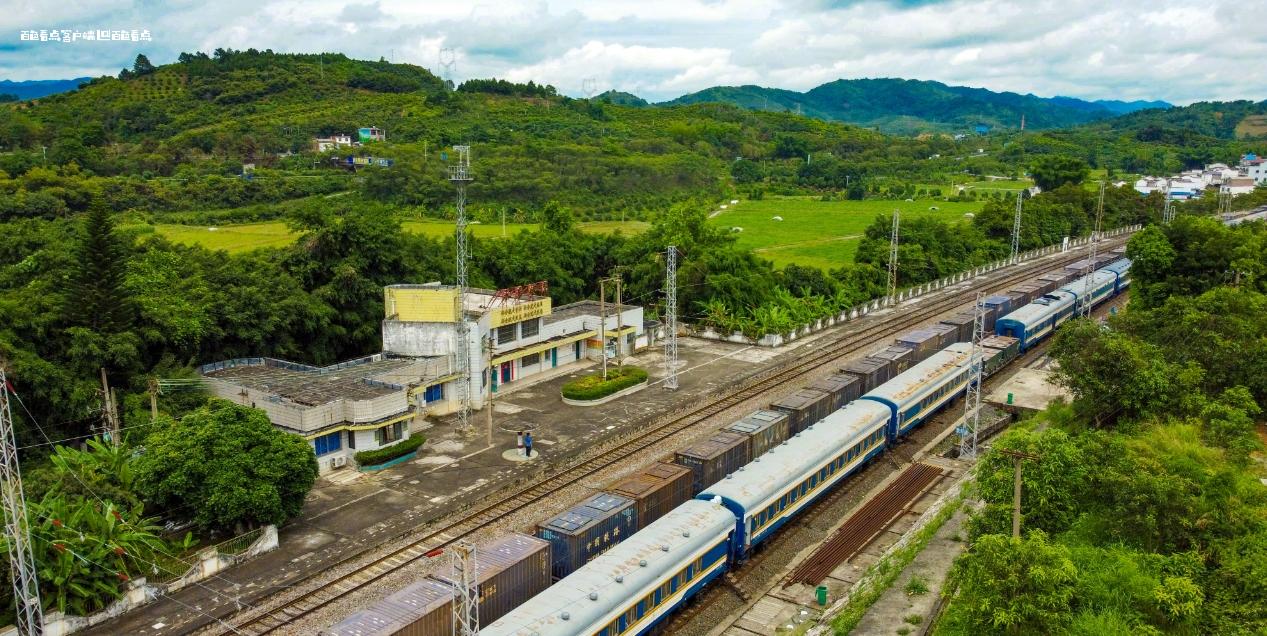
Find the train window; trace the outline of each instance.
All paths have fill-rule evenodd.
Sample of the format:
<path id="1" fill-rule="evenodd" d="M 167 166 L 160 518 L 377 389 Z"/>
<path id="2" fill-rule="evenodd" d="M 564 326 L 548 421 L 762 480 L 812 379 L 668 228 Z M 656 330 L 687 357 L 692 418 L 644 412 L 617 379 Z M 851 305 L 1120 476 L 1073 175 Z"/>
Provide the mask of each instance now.
<path id="1" fill-rule="evenodd" d="M 605 627 L 598 632 L 597 636 L 612 636 L 612 632 L 610 627 Z"/>
<path id="2" fill-rule="evenodd" d="M 617 633 L 622 633 L 627 629 L 628 623 L 625 616 L 621 615 L 617 620 Z"/>

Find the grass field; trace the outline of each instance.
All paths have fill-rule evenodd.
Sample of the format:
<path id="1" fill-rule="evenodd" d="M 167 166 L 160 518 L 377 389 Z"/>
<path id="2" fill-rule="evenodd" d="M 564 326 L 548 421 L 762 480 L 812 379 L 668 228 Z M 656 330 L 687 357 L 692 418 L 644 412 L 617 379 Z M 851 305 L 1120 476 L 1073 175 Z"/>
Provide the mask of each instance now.
<path id="1" fill-rule="evenodd" d="M 233 254 L 261 248 L 286 246 L 294 241 L 295 237 L 283 221 L 210 227 L 167 224 L 161 224 L 154 226 L 157 233 L 174 242 L 192 245 L 196 244 L 214 250 L 225 250 Z M 577 224 L 583 231 L 595 233 L 610 233 L 618 229 L 627 234 L 643 232 L 650 224 L 639 221 L 602 221 Z M 404 221 L 401 226 L 408 232 L 424 234 L 437 238 L 451 236 L 454 230 L 452 223 L 433 221 Z M 480 238 L 501 237 L 503 230 L 501 224 L 474 224 L 469 226 L 473 235 Z M 506 235 L 513 235 L 524 229 L 535 229 L 538 224 L 508 223 L 505 228 Z"/>
<path id="2" fill-rule="evenodd" d="M 745 200 L 713 217 L 710 222 L 720 226 L 744 228 L 738 235 L 738 246 L 750 249 L 781 267 L 789 263 L 826 268 L 838 267 L 845 262 L 851 262 L 865 228 L 870 225 L 878 214 L 889 214 L 895 209 L 901 210 L 904 218 L 934 217 L 952 221 L 962 220 L 965 213 L 976 213 L 983 206 L 982 202 L 958 203 L 930 200 L 917 200 L 913 202 L 876 200 L 823 202 L 809 197 L 772 198 L 755 201 Z M 782 220 L 773 220 L 778 215 Z"/>

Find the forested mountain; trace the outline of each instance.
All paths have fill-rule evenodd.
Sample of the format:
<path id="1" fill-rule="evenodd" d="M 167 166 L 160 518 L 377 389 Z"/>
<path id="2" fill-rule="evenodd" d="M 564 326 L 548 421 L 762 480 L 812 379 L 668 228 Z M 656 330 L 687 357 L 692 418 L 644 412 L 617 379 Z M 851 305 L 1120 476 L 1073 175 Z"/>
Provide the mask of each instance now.
<path id="1" fill-rule="evenodd" d="M 1059 128 L 1111 117 L 1143 107 L 1167 107 L 1165 102 L 1093 102 L 1067 97 L 1048 98 L 944 84 L 932 81 L 881 78 L 838 80 L 801 92 L 752 86 L 710 88 L 669 101 L 667 105 L 712 102 L 730 103 L 757 110 L 798 111 L 808 116 L 878 128 L 883 131 L 902 134 L 934 130 L 967 132 L 982 124 L 994 128 L 1019 129 L 1024 114 L 1027 129 Z"/>
<path id="2" fill-rule="evenodd" d="M 1250 139 L 1267 137 L 1267 100 L 1256 102 L 1248 100 L 1225 102 L 1199 102 L 1187 106 L 1164 109 L 1150 109 L 1129 113 L 1124 116 L 1088 125 L 1090 129 L 1132 133 L 1145 142 L 1168 140 L 1180 142 L 1195 135 L 1227 139 Z"/>
<path id="3" fill-rule="evenodd" d="M 34 80 L 22 81 L 0 80 L 0 95 L 11 95 L 20 100 L 34 99 L 54 94 L 75 90 L 80 84 L 92 80 L 88 77 L 62 80 Z"/>

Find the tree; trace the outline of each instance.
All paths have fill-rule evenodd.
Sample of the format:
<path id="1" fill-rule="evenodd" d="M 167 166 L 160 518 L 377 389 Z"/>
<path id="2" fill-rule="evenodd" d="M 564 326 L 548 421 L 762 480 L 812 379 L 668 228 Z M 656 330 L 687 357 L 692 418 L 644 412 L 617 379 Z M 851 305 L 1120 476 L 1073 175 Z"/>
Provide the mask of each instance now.
<path id="1" fill-rule="evenodd" d="M 159 427 L 146 439 L 146 450 L 136 461 L 137 484 L 152 508 L 189 515 L 200 528 L 217 532 L 238 532 L 265 524 L 279 525 L 298 514 L 318 474 L 316 459 L 310 446 L 301 437 L 284 432 L 273 426 L 264 412 L 213 398 L 203 407 L 166 426 Z"/>
<path id="2" fill-rule="evenodd" d="M 144 54 L 138 54 L 135 59 L 132 71 L 135 76 L 142 76 L 154 72 L 156 69 Z"/>
<path id="3" fill-rule="evenodd" d="M 1238 386 L 1225 390 L 1217 399 L 1206 406 L 1202 413 L 1202 418 L 1205 422 L 1203 437 L 1207 443 L 1226 449 L 1233 461 L 1243 463 L 1248 460 L 1250 452 L 1262 448 L 1256 433 L 1254 418 L 1262 413 L 1262 409 L 1257 405 L 1249 391 L 1244 387 Z"/>
<path id="4" fill-rule="evenodd" d="M 98 198 L 93 201 L 83 222 L 82 234 L 77 245 L 73 247 L 74 257 L 63 313 L 70 324 L 84 326 L 98 333 L 117 333 L 128 329 L 134 318 L 132 302 L 124 287 L 127 259 L 126 248 L 115 232 L 113 222 L 103 201 Z"/>
<path id="5" fill-rule="evenodd" d="M 950 573 L 950 582 L 959 588 L 947 617 L 951 625 L 960 627 L 968 633 L 1047 634 L 1059 632 L 1069 618 L 1070 605 L 1073 600 L 1078 572 L 1066 547 L 1049 542 L 1046 533 L 1036 530 L 1019 539 L 997 535 L 986 535 L 978 538 L 969 551 L 957 559 Z"/>
<path id="6" fill-rule="evenodd" d="M 1084 180 L 1089 172 L 1089 167 L 1085 161 L 1077 158 L 1061 155 L 1044 155 L 1035 159 L 1030 167 L 1031 175 L 1038 186 L 1045 191 L 1053 190 L 1065 184 L 1079 184 Z"/>

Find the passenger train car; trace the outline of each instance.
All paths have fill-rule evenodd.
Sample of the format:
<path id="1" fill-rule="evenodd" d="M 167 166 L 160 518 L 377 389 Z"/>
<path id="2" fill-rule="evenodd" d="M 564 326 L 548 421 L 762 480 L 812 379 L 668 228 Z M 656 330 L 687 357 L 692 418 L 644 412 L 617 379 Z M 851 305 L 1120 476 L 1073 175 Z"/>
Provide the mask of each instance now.
<path id="1" fill-rule="evenodd" d="M 737 561 L 743 560 L 751 550 L 804 508 L 885 448 L 885 427 L 890 418 L 889 410 L 874 402 L 857 400 L 834 412 L 705 490 L 697 498 L 704 500 L 717 499 L 734 514 L 735 524 L 731 556 Z"/>
<path id="2" fill-rule="evenodd" d="M 967 384 L 972 347 L 971 343 L 955 343 L 924 360 L 872 391 L 862 396 L 861 400 L 876 402 L 885 406 L 889 413 L 886 436 L 890 440 L 895 440 L 921 424 L 931 415 L 963 391 Z"/>
<path id="3" fill-rule="evenodd" d="M 1130 284 L 1129 268 L 1131 263 L 1130 259 L 1119 259 L 1085 276 L 1079 278 L 998 319 L 995 325 L 995 334 L 1018 338 L 1022 352 L 1028 350 L 1050 335 L 1059 325 L 1073 317 L 1084 302 L 1091 302 L 1093 306 L 1124 291 Z"/>
<path id="4" fill-rule="evenodd" d="M 646 634 L 674 610 L 727 569 L 735 524 L 735 516 L 718 501 L 691 500 L 684 503 L 504 616 L 480 629 L 481 636 L 615 636 L 619 634 Z"/>

